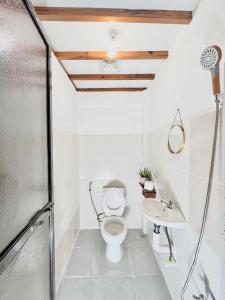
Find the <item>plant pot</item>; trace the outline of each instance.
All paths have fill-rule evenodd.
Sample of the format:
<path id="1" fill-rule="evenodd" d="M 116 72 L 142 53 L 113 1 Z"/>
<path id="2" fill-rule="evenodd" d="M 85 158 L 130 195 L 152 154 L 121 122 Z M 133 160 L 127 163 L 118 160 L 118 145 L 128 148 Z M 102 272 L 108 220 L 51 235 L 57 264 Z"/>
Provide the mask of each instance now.
<path id="1" fill-rule="evenodd" d="M 156 198 L 156 191 L 155 189 L 151 191 L 145 190 L 144 187 L 144 183 L 143 185 L 140 181 L 139 184 L 141 186 L 142 190 L 142 195 L 146 198 Z"/>
<path id="2" fill-rule="evenodd" d="M 149 191 L 143 190 L 143 192 L 142 193 L 145 198 L 155 198 L 156 196 L 156 191 Z"/>
<path id="3" fill-rule="evenodd" d="M 147 191 L 152 192 L 150 191 L 154 191 L 154 182 L 151 180 L 147 180 L 149 181 L 145 181 L 144 185 L 144 189 Z"/>

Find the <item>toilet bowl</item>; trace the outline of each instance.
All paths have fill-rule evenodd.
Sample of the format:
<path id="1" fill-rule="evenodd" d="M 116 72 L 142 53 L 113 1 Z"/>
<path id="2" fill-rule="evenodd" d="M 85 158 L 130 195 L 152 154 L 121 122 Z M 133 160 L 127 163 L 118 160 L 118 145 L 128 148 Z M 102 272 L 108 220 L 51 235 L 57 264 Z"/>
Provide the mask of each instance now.
<path id="1" fill-rule="evenodd" d="M 123 254 L 123 250 L 121 246 L 127 234 L 127 230 L 125 222 L 122 216 L 124 211 L 125 205 L 124 189 L 111 188 L 104 191 L 103 202 L 103 209 L 106 217 L 104 219 L 101 225 L 101 233 L 103 238 L 106 243 L 106 256 L 109 261 L 115 263 L 121 260 Z"/>
<path id="2" fill-rule="evenodd" d="M 127 234 L 127 229 L 123 218 L 121 217 L 106 217 L 103 222 L 101 231 L 102 235 L 103 238 L 106 243 L 106 256 L 109 261 L 114 262 L 119 262 L 123 255 L 123 250 L 121 246 Z"/>

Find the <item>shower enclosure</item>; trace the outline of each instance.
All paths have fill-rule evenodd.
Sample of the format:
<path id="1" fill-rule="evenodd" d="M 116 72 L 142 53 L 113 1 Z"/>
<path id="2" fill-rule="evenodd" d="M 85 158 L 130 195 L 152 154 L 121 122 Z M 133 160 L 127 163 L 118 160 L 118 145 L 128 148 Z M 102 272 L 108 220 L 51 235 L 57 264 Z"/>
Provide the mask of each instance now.
<path id="1" fill-rule="evenodd" d="M 0 0 L 0 138 L 0 299 L 11 300 L 29 300 L 33 299 L 42 300 L 54 299 L 54 250 L 52 186 L 51 169 L 50 94 L 49 46 L 41 32 L 38 24 L 27 1 L 16 0 L 8 1 Z"/>

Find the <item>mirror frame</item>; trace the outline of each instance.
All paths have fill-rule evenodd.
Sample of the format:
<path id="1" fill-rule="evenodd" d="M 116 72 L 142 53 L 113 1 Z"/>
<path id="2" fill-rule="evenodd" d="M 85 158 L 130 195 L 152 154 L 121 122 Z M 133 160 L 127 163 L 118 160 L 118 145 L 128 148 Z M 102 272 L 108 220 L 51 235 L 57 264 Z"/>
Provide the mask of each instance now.
<path id="1" fill-rule="evenodd" d="M 171 154 L 178 154 L 182 152 L 184 148 L 186 140 L 186 138 L 185 131 L 183 126 L 178 124 L 173 124 L 169 132 L 168 139 L 168 149 Z M 173 150 L 170 144 L 169 138 L 172 130 L 175 127 L 179 127 L 181 129 L 182 135 L 182 143 L 179 149 L 176 151 Z"/>

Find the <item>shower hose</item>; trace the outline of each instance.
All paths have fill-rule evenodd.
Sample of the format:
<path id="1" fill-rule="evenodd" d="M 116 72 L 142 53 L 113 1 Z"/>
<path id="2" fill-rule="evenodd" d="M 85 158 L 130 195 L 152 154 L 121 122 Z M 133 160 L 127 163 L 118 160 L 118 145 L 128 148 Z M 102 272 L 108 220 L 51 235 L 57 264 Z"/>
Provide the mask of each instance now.
<path id="1" fill-rule="evenodd" d="M 93 200 L 92 193 L 92 181 L 90 181 L 89 184 L 89 192 L 92 205 L 93 208 L 96 215 L 97 220 L 98 222 L 99 228 L 100 230 L 100 225 L 102 221 L 103 223 L 104 215 L 106 215 L 102 212 L 103 213 L 98 213 L 97 209 L 96 208 L 95 204 Z"/>
<path id="2" fill-rule="evenodd" d="M 218 131 L 219 117 L 219 108 L 220 102 L 218 96 L 215 96 L 216 110 L 215 126 L 214 130 L 213 145 L 211 157 L 211 161 L 210 168 L 208 184 L 204 210 L 201 226 L 200 234 L 198 240 L 194 257 L 188 274 L 181 293 L 181 300 L 184 300 L 184 297 L 191 278 L 197 263 L 204 235 L 207 218 L 209 206 L 210 198 L 212 183 L 212 179 L 213 175 L 215 158 Z"/>

